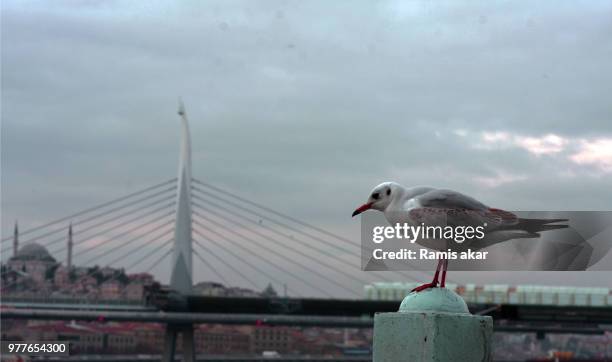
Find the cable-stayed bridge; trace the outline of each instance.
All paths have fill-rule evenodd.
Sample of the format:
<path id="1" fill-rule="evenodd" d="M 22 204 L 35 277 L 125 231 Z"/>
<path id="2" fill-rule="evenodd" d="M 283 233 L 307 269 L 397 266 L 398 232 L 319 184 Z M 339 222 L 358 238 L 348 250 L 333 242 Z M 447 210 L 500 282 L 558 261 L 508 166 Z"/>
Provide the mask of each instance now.
<path id="1" fill-rule="evenodd" d="M 3 238 L 0 252 L 4 261 L 13 251 L 13 260 L 19 267 L 20 253 L 31 255 L 41 259 L 60 260 L 71 275 L 75 265 L 92 267 L 79 279 L 95 278 L 106 268 L 122 266 L 129 272 L 149 272 L 163 263 L 170 264 L 169 305 L 177 310 L 174 315 L 161 315 L 145 306 L 109 303 L 100 299 L 76 303 L 55 298 L 59 294 L 71 294 L 69 290 L 40 290 L 44 284 L 22 278 L 27 271 L 12 267 L 2 269 L 2 291 L 23 297 L 2 299 L 2 318 L 89 319 L 94 314 L 107 320 L 136 320 L 165 322 L 167 326 L 164 361 L 173 359 L 178 334 L 182 334 L 184 360 L 193 360 L 193 323 L 210 320 L 211 316 L 189 315 L 189 300 L 192 296 L 194 256 L 204 269 L 208 280 L 215 280 L 228 285 L 241 285 L 260 291 L 269 283 L 284 289 L 287 297 L 317 296 L 332 299 L 339 296 L 359 297 L 362 286 L 373 281 L 411 278 L 409 273 L 369 273 L 359 272 L 359 245 L 354 241 L 244 198 L 223 188 L 192 178 L 191 165 L 191 141 L 186 111 L 181 103 L 179 109 L 182 131 L 178 177 L 166 181 L 21 232 L 15 224 L 14 235 Z M 286 318 L 274 316 L 297 325 L 304 323 L 330 325 L 364 325 L 363 321 L 322 318 Z M 244 317 L 232 317 L 227 312 L 221 320 L 250 322 Z M 125 275 L 115 273 L 109 281 Z"/>
<path id="2" fill-rule="evenodd" d="M 399 303 L 360 300 L 363 285 L 379 281 L 416 281 L 419 272 L 360 272 L 360 243 L 247 198 L 235 192 L 192 177 L 189 126 L 183 106 L 179 110 L 182 132 L 178 177 L 159 183 L 27 230 L 19 231 L 16 224 L 14 234 L 2 238 L 0 251 L 3 261 L 25 249 L 40 255 L 45 248 L 54 259 L 65 265 L 69 273 L 78 265 L 91 267 L 81 278 L 94 278 L 105 268 L 124 267 L 129 273 L 158 271 L 161 264 L 169 266 L 169 290 L 153 290 L 147 303 L 128 303 L 95 299 L 78 301 L 62 299 L 61 295 L 70 294 L 70 290 L 40 290 L 40 282 L 24 283 L 19 270 L 2 268 L 2 291 L 19 297 L 3 297 L 1 318 L 161 322 L 167 324 L 164 361 L 173 360 L 178 333 L 183 335 L 183 359 L 193 361 L 193 323 L 260 324 L 270 325 L 371 327 L 373 312 L 396 311 Z M 497 330 L 551 332 L 603 333 L 599 323 L 612 323 L 610 308 L 560 308 L 529 306 L 475 306 L 472 310 L 494 315 L 499 320 L 516 322 L 497 324 Z M 270 298 L 216 298 L 193 295 L 194 266 L 209 280 L 259 291 L 271 282 L 277 289 L 286 289 L 286 296 Z M 115 273 L 106 282 L 124 277 Z"/>
<path id="3" fill-rule="evenodd" d="M 278 289 L 286 285 L 289 297 L 310 296 L 336 298 L 341 296 L 357 298 L 361 297 L 361 288 L 366 284 L 377 281 L 416 280 L 409 272 L 379 272 L 367 273 L 359 271 L 359 244 L 348 239 L 263 206 L 219 187 L 194 179 L 192 189 L 192 253 L 206 274 L 206 279 L 220 282 L 226 285 L 238 284 L 256 290 L 262 290 L 267 286 L 261 280 L 272 282 Z M 2 239 L 2 255 L 4 261 L 15 254 L 15 238 L 19 248 L 34 243 L 46 248 L 57 261 L 69 266 L 125 267 L 128 272 L 149 272 L 161 263 L 170 263 L 170 257 L 174 249 L 177 179 L 172 179 L 56 220 Z M 28 292 L 28 286 L 20 286 L 8 280 L 2 287 L 5 291 L 19 286 L 23 292 Z M 40 296 L 45 291 L 31 290 Z M 264 278 L 253 278 L 259 274 Z"/>

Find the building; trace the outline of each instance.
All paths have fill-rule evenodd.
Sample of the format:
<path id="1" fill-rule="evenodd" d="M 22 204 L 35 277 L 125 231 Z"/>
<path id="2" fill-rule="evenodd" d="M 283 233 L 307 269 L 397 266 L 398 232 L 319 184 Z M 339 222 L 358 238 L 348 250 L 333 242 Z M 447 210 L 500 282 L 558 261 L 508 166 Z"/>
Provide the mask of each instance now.
<path id="1" fill-rule="evenodd" d="M 245 354 L 251 352 L 251 336 L 237 328 L 232 326 L 212 325 L 200 325 L 195 332 L 195 336 L 196 351 L 200 353 L 211 354 Z"/>
<path id="2" fill-rule="evenodd" d="M 92 276 L 88 275 L 84 275 L 79 277 L 73 285 L 73 289 L 76 293 L 83 294 L 94 294 L 97 290 L 97 279 Z"/>
<path id="3" fill-rule="evenodd" d="M 143 301 L 145 296 L 145 286 L 141 284 L 137 283 L 131 283 L 126 285 L 122 291 L 122 299 L 133 301 Z"/>
<path id="4" fill-rule="evenodd" d="M 115 300 L 120 298 L 122 293 L 122 284 L 117 280 L 112 279 L 104 282 L 99 286 L 99 295 L 100 299 L 107 300 Z"/>
<path id="5" fill-rule="evenodd" d="M 70 272 L 68 268 L 62 265 L 55 270 L 55 272 L 53 280 L 54 284 L 58 289 L 63 290 L 67 289 L 70 285 L 71 283 L 70 276 Z"/>
<path id="6" fill-rule="evenodd" d="M 27 328 L 28 334 L 25 340 L 50 341 L 66 341 L 70 343 L 70 349 L 71 353 L 90 353 L 104 351 L 104 334 L 96 329 L 81 324 L 60 322 L 47 322 L 35 325 L 32 325 Z"/>
<path id="7" fill-rule="evenodd" d="M 99 269 L 99 275 L 103 276 L 102 277 L 102 278 L 107 279 L 113 277 L 117 271 L 117 270 L 108 266 L 106 266 Z"/>
<path id="8" fill-rule="evenodd" d="M 153 323 L 144 323 L 133 326 L 132 333 L 136 340 L 138 350 L 142 352 L 153 353 L 161 353 L 164 341 L 165 327 L 163 324 Z"/>
<path id="9" fill-rule="evenodd" d="M 136 301 L 140 301 L 144 300 L 145 296 L 145 290 L 149 287 L 153 285 L 154 279 L 152 275 L 147 273 L 138 273 L 136 274 L 131 274 L 127 276 L 129 284 L 124 287 L 122 297 L 127 300 Z"/>
<path id="10" fill-rule="evenodd" d="M 226 292 L 225 296 L 230 297 L 241 297 L 248 298 L 246 297 L 255 298 L 261 297 L 261 293 L 254 291 L 250 289 L 238 287 L 228 287 L 227 289 L 226 287 Z"/>
<path id="11" fill-rule="evenodd" d="M 278 326 L 272 327 L 266 326 L 255 328 L 252 340 L 252 351 L 258 354 L 264 351 L 275 351 L 279 353 L 287 353 L 292 350 L 292 337 L 291 328 Z"/>
<path id="12" fill-rule="evenodd" d="M 121 324 L 117 323 L 110 325 L 97 326 L 97 329 L 104 334 L 104 351 L 114 353 L 132 353 L 137 350 L 138 342 L 132 330 L 134 325 L 130 323 Z"/>
<path id="13" fill-rule="evenodd" d="M 18 271 L 25 273 L 34 281 L 39 284 L 43 284 L 47 278 L 49 270 L 58 266 L 56 261 L 44 247 L 36 243 L 29 243 L 20 248 L 16 255 L 12 257 L 8 260 L 7 265 L 9 270 Z"/>
<path id="14" fill-rule="evenodd" d="M 250 289 L 238 287 L 226 287 L 222 284 L 215 282 L 201 282 L 193 285 L 193 293 L 206 296 L 223 297 L 250 297 L 255 298 L 263 296 L 260 292 L 257 292 Z"/>
<path id="15" fill-rule="evenodd" d="M 216 296 L 214 297 L 222 296 L 226 296 L 226 289 L 222 284 L 214 282 L 201 282 L 193 285 L 193 293 L 202 295 L 207 296 Z"/>
<path id="16" fill-rule="evenodd" d="M 148 273 L 133 273 L 135 274 L 130 274 L 128 275 L 128 279 L 130 283 L 137 283 L 142 284 L 148 286 L 152 285 L 155 281 L 153 275 L 152 275 Z"/>

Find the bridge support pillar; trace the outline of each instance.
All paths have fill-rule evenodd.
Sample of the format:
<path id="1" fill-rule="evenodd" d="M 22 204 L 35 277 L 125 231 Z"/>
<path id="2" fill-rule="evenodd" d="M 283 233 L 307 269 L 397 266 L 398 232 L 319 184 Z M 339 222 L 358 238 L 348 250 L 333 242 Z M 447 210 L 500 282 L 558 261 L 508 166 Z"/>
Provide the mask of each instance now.
<path id="1" fill-rule="evenodd" d="M 380 313 L 375 316 L 374 329 L 373 362 L 398 362 L 402 361 L 427 362 L 439 362 L 492 361 L 491 339 L 493 331 L 493 321 L 491 317 L 471 315 L 463 299 L 455 293 L 445 288 L 435 288 L 416 293 L 410 293 L 403 301 L 397 313 Z"/>
<path id="2" fill-rule="evenodd" d="M 192 324 L 167 324 L 164 340 L 164 347 L 162 359 L 162 362 L 174 362 L 175 358 L 178 335 L 180 334 L 182 338 L 182 354 L 184 362 L 195 362 L 195 350 L 194 329 Z"/>

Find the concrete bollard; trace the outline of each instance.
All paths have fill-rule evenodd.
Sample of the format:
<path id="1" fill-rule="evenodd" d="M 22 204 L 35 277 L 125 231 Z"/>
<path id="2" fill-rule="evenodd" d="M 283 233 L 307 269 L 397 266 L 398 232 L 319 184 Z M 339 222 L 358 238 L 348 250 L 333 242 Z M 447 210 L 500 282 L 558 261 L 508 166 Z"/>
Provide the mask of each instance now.
<path id="1" fill-rule="evenodd" d="M 491 340 L 493 329 L 493 321 L 491 317 L 471 315 L 464 300 L 451 290 L 444 288 L 434 288 L 415 293 L 410 293 L 402 302 L 398 312 L 375 314 L 374 329 L 373 362 L 379 362 L 482 362 L 492 361 Z"/>

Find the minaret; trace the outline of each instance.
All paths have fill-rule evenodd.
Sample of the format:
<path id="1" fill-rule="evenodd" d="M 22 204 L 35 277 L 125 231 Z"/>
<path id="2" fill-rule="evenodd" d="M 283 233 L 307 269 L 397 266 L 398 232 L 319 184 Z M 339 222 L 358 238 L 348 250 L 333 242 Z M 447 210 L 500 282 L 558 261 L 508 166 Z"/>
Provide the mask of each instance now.
<path id="1" fill-rule="evenodd" d="M 13 256 L 17 256 L 17 255 L 19 248 L 19 238 L 18 223 L 16 220 L 14 228 L 13 245 Z"/>
<path id="2" fill-rule="evenodd" d="M 68 230 L 67 251 L 67 269 L 71 271 L 72 265 L 72 259 L 73 239 L 73 234 L 72 223 L 70 222 Z"/>
<path id="3" fill-rule="evenodd" d="M 176 210 L 175 230 L 170 287 L 176 291 L 183 294 L 189 294 L 192 289 L 192 216 L 191 193 L 191 152 L 189 127 L 184 105 L 180 99 L 179 104 L 178 114 L 181 118 L 182 129 L 181 146 L 178 175 L 178 184 Z"/>

